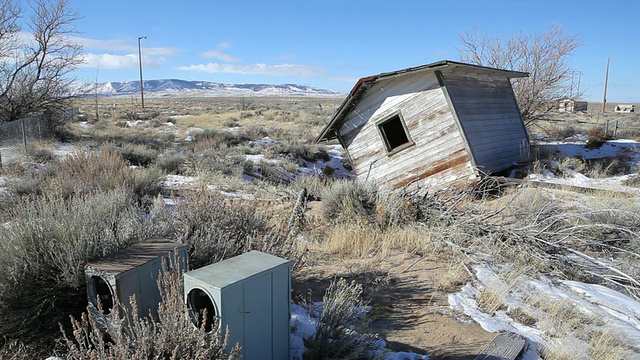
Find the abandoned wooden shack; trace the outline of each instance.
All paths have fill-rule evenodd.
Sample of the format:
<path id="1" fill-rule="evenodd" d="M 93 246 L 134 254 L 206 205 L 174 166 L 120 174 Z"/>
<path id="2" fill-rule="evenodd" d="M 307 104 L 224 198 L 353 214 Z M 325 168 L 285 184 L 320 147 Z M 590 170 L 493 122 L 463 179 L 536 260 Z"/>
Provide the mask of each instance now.
<path id="1" fill-rule="evenodd" d="M 571 113 L 576 112 L 587 111 L 588 106 L 588 102 L 574 99 L 570 98 L 566 98 L 559 101 L 558 112 L 569 112 Z"/>
<path id="2" fill-rule="evenodd" d="M 614 111 L 614 112 L 619 113 L 634 113 L 635 111 L 635 105 L 633 104 L 619 104 L 615 106 Z"/>
<path id="3" fill-rule="evenodd" d="M 445 60 L 425 65 L 381 74 L 360 79 L 338 109 L 330 122 L 315 141 L 338 139 L 344 149 L 357 177 L 364 180 L 372 180 L 399 188 L 415 183 L 437 188 L 452 185 L 466 185 L 475 182 L 485 174 L 496 174 L 529 159 L 530 143 L 509 78 L 527 77 L 526 73 L 484 67 Z"/>

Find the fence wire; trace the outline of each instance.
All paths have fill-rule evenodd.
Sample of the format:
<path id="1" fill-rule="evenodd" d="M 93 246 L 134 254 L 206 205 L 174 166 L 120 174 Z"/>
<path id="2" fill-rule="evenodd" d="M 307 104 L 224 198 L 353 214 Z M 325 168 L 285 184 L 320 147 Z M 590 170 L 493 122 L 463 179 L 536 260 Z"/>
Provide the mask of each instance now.
<path id="1" fill-rule="evenodd" d="M 46 138 L 52 136 L 52 131 L 49 119 L 44 116 L 36 116 L 0 124 L 0 166 L 23 160 L 24 160 L 28 152 L 29 145 Z"/>

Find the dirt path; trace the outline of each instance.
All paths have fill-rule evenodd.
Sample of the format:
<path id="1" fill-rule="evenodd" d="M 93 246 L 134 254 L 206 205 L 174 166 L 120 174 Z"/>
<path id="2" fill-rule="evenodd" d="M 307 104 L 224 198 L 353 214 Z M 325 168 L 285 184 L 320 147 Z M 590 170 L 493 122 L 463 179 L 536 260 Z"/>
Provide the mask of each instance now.
<path id="1" fill-rule="evenodd" d="M 337 260 L 328 259 L 316 261 L 312 264 L 307 264 L 295 274 L 293 281 L 294 297 L 320 302 L 324 291 L 332 279 L 342 277 L 349 280 L 354 280 L 363 285 L 364 299 L 370 299 L 372 321 L 370 331 L 380 334 L 386 339 L 389 349 L 395 351 L 410 351 L 430 355 L 431 359 L 474 359 L 480 350 L 494 338 L 496 334 L 488 333 L 475 323 L 448 309 L 447 294 L 459 290 L 459 284 L 443 287 L 443 279 L 452 275 L 448 262 L 427 258 L 420 261 L 404 273 L 403 271 L 416 260 L 419 256 L 397 255 L 381 261 L 377 259 Z"/>

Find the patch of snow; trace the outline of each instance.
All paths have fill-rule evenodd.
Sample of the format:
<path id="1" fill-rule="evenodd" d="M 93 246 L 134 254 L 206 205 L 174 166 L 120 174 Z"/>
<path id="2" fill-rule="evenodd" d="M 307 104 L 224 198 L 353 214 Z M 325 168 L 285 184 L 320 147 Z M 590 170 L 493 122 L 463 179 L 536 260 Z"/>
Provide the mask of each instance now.
<path id="1" fill-rule="evenodd" d="M 323 302 L 315 302 L 309 305 L 309 309 L 295 303 L 291 303 L 290 329 L 291 329 L 290 340 L 290 360 L 301 360 L 306 349 L 304 345 L 304 340 L 315 335 L 318 322 L 317 317 L 323 306 Z M 379 348 L 375 351 L 375 355 L 380 356 L 382 360 L 428 360 L 430 356 L 407 352 L 389 352 L 385 349 L 387 345 L 385 341 L 380 339 L 376 344 Z M 370 307 L 364 307 L 361 312 L 365 313 L 371 309 Z"/>
<path id="2" fill-rule="evenodd" d="M 561 283 L 571 291 L 579 295 L 588 302 L 585 307 L 589 306 L 592 311 L 599 312 L 603 319 L 612 326 L 618 329 L 618 335 L 625 337 L 631 344 L 635 344 L 635 348 L 640 350 L 640 302 L 609 288 L 595 284 L 587 284 L 579 282 L 566 280 Z"/>
<path id="3" fill-rule="evenodd" d="M 297 170 L 298 176 L 313 176 L 324 177 L 327 168 L 333 169 L 330 176 L 335 179 L 355 179 L 355 174 L 351 171 L 345 169 L 343 162 L 343 152 L 340 145 L 332 145 L 327 152 L 330 158 L 327 162 L 320 160 L 315 162 L 311 162 L 301 158 L 297 159 L 301 165 Z"/>
<path id="4" fill-rule="evenodd" d="M 134 127 L 145 121 L 139 120 L 129 120 L 127 121 L 126 122 L 126 127 Z"/>
<path id="5" fill-rule="evenodd" d="M 266 144 L 271 144 L 276 142 L 268 136 L 267 136 L 261 139 L 249 141 L 249 146 L 259 145 Z"/>
<path id="6" fill-rule="evenodd" d="M 65 158 L 73 155 L 77 153 L 78 152 L 77 148 L 73 145 L 66 143 L 62 143 L 57 146 L 55 150 L 53 150 L 54 155 L 60 158 Z"/>
<path id="7" fill-rule="evenodd" d="M 164 182 L 163 182 L 162 186 L 169 188 L 177 188 L 196 184 L 198 181 L 197 177 L 177 175 L 167 175 Z"/>
<path id="8" fill-rule="evenodd" d="M 87 122 L 88 121 L 83 121 L 79 123 L 81 124 L 80 125 L 85 128 L 87 128 L 91 126 L 92 125 Z"/>
<path id="9" fill-rule="evenodd" d="M 596 159 L 609 158 L 621 155 L 633 156 L 635 163 L 640 159 L 640 152 L 639 154 L 640 144 L 636 141 L 623 139 L 617 140 L 607 141 L 600 146 L 591 148 L 584 142 L 567 142 L 551 141 L 539 142 L 534 146 L 545 149 L 551 153 L 554 153 L 562 156 L 573 157 L 584 159 Z"/>
<path id="10" fill-rule="evenodd" d="M 249 154 L 245 154 L 244 157 L 246 161 L 250 161 L 256 164 L 260 163 L 260 162 L 272 164 L 278 164 L 282 162 L 282 160 L 278 159 L 271 159 L 265 158 L 265 154 L 257 154 L 253 155 Z"/>
<path id="11" fill-rule="evenodd" d="M 189 135 L 183 140 L 187 142 L 192 142 L 196 140 L 196 138 L 194 136 L 190 135 Z"/>
<path id="12" fill-rule="evenodd" d="M 205 130 L 203 128 L 195 127 L 191 127 L 189 128 L 185 131 L 189 134 L 197 132 L 201 132 Z"/>
<path id="13" fill-rule="evenodd" d="M 476 299 L 483 287 L 488 286 L 498 291 L 508 289 L 503 301 L 509 309 L 519 308 L 535 313 L 539 309 L 533 309 L 522 301 L 525 294 L 537 294 L 541 297 L 553 301 L 563 301 L 570 300 L 577 310 L 588 316 L 600 319 L 606 324 L 602 327 L 593 326 L 597 329 L 616 329 L 615 335 L 623 337 L 635 350 L 640 350 L 640 302 L 613 290 L 603 286 L 572 281 L 566 281 L 556 284 L 549 280 L 527 279 L 518 284 L 518 291 L 514 291 L 487 266 L 476 266 L 476 274 L 479 284 L 478 289 L 470 284 L 466 284 L 459 293 L 450 294 L 448 298 L 450 307 L 469 316 L 487 331 L 492 332 L 510 331 L 524 336 L 527 340 L 528 348 L 522 359 L 539 359 L 536 349 L 538 344 L 544 344 L 551 341 L 542 331 L 519 323 L 509 317 L 505 311 L 497 311 L 493 316 L 482 311 L 478 306 Z M 571 341 L 581 341 L 576 338 Z"/>

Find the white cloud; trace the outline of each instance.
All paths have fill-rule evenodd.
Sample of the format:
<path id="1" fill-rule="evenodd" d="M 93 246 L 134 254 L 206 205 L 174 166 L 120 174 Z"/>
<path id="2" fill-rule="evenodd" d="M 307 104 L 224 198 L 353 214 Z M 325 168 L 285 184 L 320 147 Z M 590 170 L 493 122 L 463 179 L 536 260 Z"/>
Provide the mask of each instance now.
<path id="1" fill-rule="evenodd" d="M 139 66 L 137 54 L 128 54 L 124 55 L 108 54 L 109 53 L 101 54 L 87 53 L 82 55 L 82 62 L 79 67 L 93 67 L 107 69 L 124 69 L 135 68 Z M 143 66 L 146 67 L 156 68 L 167 61 L 165 57 L 143 56 Z"/>
<path id="2" fill-rule="evenodd" d="M 224 53 L 217 50 L 210 50 L 203 53 L 202 54 L 203 57 L 210 58 L 215 58 L 221 61 L 226 62 L 237 62 L 241 61 L 239 59 L 232 56 Z"/>
<path id="3" fill-rule="evenodd" d="M 231 47 L 231 44 L 226 42 L 222 42 L 224 43 L 221 43 L 217 45 L 217 49 L 226 49 Z"/>
<path id="4" fill-rule="evenodd" d="M 318 75 L 325 72 L 321 69 L 304 65 L 292 64 L 285 64 L 269 65 L 261 63 L 250 65 L 221 64 L 215 63 L 209 63 L 207 64 L 201 64 L 177 67 L 180 70 L 213 73 L 230 73 L 248 75 L 292 76 L 303 77 Z"/>
<path id="5" fill-rule="evenodd" d="M 121 40 L 112 39 L 108 40 L 102 40 L 73 36 L 68 39 L 73 42 L 83 46 L 83 48 L 88 49 L 100 50 L 109 51 L 137 51 L 137 44 L 130 44 Z"/>
<path id="6" fill-rule="evenodd" d="M 137 40 L 130 42 L 119 39 L 100 40 L 74 36 L 67 38 L 72 42 L 81 45 L 85 49 L 98 50 L 116 52 L 122 51 L 123 52 L 137 52 L 138 50 Z M 156 56 L 171 56 L 176 54 L 181 49 L 175 48 L 153 47 L 145 47 L 144 44 L 145 40 L 142 40 L 141 44 L 143 52 L 149 55 Z"/>

